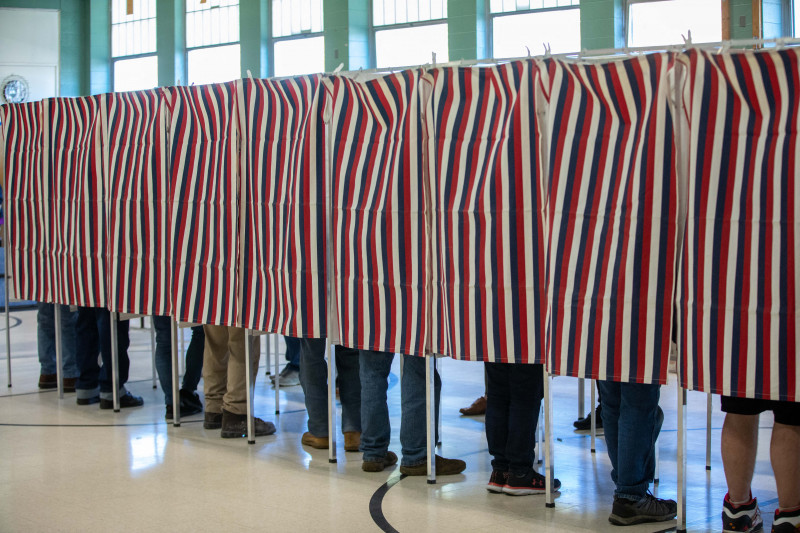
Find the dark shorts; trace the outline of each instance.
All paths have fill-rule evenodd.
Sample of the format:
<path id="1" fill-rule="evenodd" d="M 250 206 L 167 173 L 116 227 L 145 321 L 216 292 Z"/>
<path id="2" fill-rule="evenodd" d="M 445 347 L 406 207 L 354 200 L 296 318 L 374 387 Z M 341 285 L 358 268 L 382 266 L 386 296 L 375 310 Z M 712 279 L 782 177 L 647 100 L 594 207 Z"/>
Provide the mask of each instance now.
<path id="1" fill-rule="evenodd" d="M 742 415 L 757 415 L 765 411 L 771 410 L 774 414 L 775 422 L 791 426 L 800 426 L 800 403 L 796 402 L 741 398 L 721 396 L 721 408 L 723 412 Z"/>

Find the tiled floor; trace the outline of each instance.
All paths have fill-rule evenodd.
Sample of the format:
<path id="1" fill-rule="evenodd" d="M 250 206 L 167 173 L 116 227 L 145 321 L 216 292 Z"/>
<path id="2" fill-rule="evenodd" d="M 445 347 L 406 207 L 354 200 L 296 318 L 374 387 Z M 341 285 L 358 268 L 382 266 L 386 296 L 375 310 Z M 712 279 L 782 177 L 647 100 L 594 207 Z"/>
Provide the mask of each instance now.
<path id="1" fill-rule="evenodd" d="M 57 531 L 380 531 L 375 517 L 385 516 L 384 524 L 402 532 L 443 531 L 620 531 L 607 522 L 613 489 L 603 440 L 597 441 L 597 454 L 590 454 L 589 436 L 571 428 L 577 413 L 577 379 L 557 378 L 553 381 L 555 470 L 563 485 L 554 509 L 546 509 L 543 496 L 512 497 L 487 493 L 484 487 L 491 471 L 482 417 L 466 418 L 457 413 L 483 392 L 482 365 L 449 360 L 443 361 L 443 455 L 466 460 L 467 471 L 429 486 L 424 478 L 400 478 L 395 467 L 376 475 L 360 471 L 360 453 L 344 453 L 339 436 L 339 463 L 329 464 L 326 450 L 303 448 L 299 443 L 307 420 L 300 386 L 280 391 L 281 415 L 274 415 L 274 392 L 264 374 L 264 357 L 256 386 L 256 414 L 277 424 L 278 433 L 249 446 L 245 440 L 221 440 L 218 431 L 204 431 L 200 415 L 185 420 L 178 429 L 165 422 L 163 392 L 153 388 L 149 329 L 140 329 L 138 318 L 131 323 L 131 391 L 144 397 L 145 406 L 114 413 L 76 404 L 74 393 L 59 401 L 58 393 L 37 391 L 36 311 L 12 313 L 13 387 L 0 390 L 0 532 Z M 705 472 L 705 394 L 689 393 L 688 518 L 690 532 L 719 530 L 720 503 L 726 491 L 719 453 L 721 417 L 715 397 L 712 438 L 712 471 Z M 660 483 L 656 489 L 659 496 L 676 498 L 676 391 L 673 383 L 662 388 L 662 404 L 666 417 L 660 441 Z M 771 415 L 764 417 L 754 488 L 769 524 L 777 498 L 768 460 Z M 393 427 L 393 450 L 399 452 L 399 388 L 394 378 L 389 400 Z M 666 531 L 674 522 L 625 528 L 632 532 Z M 7 382 L 5 352 L 1 352 L 0 381 Z M 391 486 L 381 500 L 379 489 L 388 481 Z"/>

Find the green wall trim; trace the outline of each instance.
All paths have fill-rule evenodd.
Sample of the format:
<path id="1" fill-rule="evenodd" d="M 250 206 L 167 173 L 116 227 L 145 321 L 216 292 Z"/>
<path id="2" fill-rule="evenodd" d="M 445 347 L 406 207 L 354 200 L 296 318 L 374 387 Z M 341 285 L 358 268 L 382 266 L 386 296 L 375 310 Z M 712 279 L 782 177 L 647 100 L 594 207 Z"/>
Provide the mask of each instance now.
<path id="1" fill-rule="evenodd" d="M 374 64 L 371 40 L 371 17 L 369 0 L 341 0 L 337 1 L 327 0 L 323 6 L 323 22 L 325 41 L 325 71 L 333 71 L 339 64 L 343 64 L 344 70 L 356 70 L 360 68 L 371 68 Z"/>
<path id="2" fill-rule="evenodd" d="M 591 50 L 624 47 L 626 42 L 624 22 L 625 16 L 623 0 L 581 0 L 580 5 L 581 29 L 581 47 L 585 50 Z M 586 24 L 589 20 L 592 24 Z"/>
<path id="3" fill-rule="evenodd" d="M 468 60 L 484 58 L 489 55 L 489 47 L 486 23 L 487 6 L 485 0 L 448 0 L 448 51 L 449 59 L 453 61 L 463 59 Z"/>
<path id="4" fill-rule="evenodd" d="M 186 23 L 185 10 L 185 0 L 157 0 L 157 30 L 158 80 L 159 86 L 172 86 L 181 83 L 185 84 L 188 78 L 186 63 L 185 28 Z"/>

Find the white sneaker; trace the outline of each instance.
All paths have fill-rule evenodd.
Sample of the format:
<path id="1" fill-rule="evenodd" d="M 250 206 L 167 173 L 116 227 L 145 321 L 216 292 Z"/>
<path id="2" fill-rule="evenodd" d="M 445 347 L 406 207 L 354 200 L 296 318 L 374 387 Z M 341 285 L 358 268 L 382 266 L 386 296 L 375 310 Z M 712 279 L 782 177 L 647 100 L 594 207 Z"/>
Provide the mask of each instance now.
<path id="1" fill-rule="evenodd" d="M 280 373 L 280 387 L 287 387 L 296 386 L 300 384 L 299 377 L 299 371 L 291 368 L 287 366 Z M 270 378 L 274 386 L 275 381 L 275 377 L 271 376 Z"/>

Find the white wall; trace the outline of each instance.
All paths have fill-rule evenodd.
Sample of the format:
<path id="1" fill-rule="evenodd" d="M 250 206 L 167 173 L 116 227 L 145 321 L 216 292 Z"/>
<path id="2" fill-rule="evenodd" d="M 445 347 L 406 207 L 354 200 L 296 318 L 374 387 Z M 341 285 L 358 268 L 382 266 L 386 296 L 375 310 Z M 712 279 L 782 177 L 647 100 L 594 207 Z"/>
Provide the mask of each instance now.
<path id="1" fill-rule="evenodd" d="M 58 95 L 59 79 L 59 12 L 55 10 L 0 8 L 0 84 L 10 75 L 22 76 L 27 81 L 30 89 L 29 102 Z M 0 93 L 0 104 L 5 102 Z"/>

